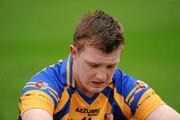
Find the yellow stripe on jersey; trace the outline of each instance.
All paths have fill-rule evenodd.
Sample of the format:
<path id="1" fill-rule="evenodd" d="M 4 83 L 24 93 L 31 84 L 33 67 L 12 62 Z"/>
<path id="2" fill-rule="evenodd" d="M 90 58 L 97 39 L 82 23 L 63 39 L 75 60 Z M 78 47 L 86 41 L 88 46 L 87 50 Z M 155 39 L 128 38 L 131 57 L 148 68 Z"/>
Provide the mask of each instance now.
<path id="1" fill-rule="evenodd" d="M 121 109 L 125 117 L 126 115 L 127 118 L 131 118 L 131 111 L 128 105 L 124 103 L 124 97 L 122 96 L 118 93 L 117 92 L 116 88 L 113 89 L 115 89 L 114 92 L 114 97 L 116 101 Z"/>
<path id="2" fill-rule="evenodd" d="M 143 89 L 139 88 L 137 91 L 137 88 L 134 94 L 130 99 L 128 103 L 129 107 L 130 106 L 134 99 L 134 96 Z"/>
<path id="3" fill-rule="evenodd" d="M 75 88 L 75 82 L 74 77 L 73 75 L 72 82 L 72 87 Z"/>
<path id="4" fill-rule="evenodd" d="M 66 77 L 67 85 L 70 85 L 70 55 L 69 55 L 66 68 Z"/>
<path id="5" fill-rule="evenodd" d="M 114 89 L 114 84 L 112 82 L 107 86 L 110 87 L 112 89 Z"/>
<path id="6" fill-rule="evenodd" d="M 136 112 L 134 116 L 135 116 L 135 118 L 142 120 L 143 120 L 154 110 L 158 107 L 163 104 L 165 104 L 158 95 L 154 92 L 152 88 L 149 89 L 143 94 L 138 103 Z"/>
<path id="7" fill-rule="evenodd" d="M 137 88 L 137 86 L 133 88 L 127 96 L 125 100 L 127 102 L 128 102 L 130 98 Z"/>
<path id="8" fill-rule="evenodd" d="M 31 90 L 25 93 L 24 94 L 24 95 L 20 97 L 21 104 L 20 111 L 21 111 L 20 115 L 21 115 L 26 111 L 30 109 L 36 108 L 41 109 L 43 109 L 47 111 L 52 115 L 53 115 L 54 109 L 54 103 L 50 96 L 47 94 L 41 91 L 37 90 Z"/>
<path id="9" fill-rule="evenodd" d="M 70 97 L 68 92 L 66 88 L 65 88 L 63 92 L 62 93 L 60 100 L 60 102 L 57 107 L 55 111 L 55 113 L 59 112 L 67 102 L 69 98 Z"/>
<path id="10" fill-rule="evenodd" d="M 58 96 L 58 94 L 55 90 L 48 86 L 48 90 L 49 88 L 56 96 L 57 98 Z"/>
<path id="11" fill-rule="evenodd" d="M 56 97 L 52 91 L 48 91 L 51 93 L 51 96 L 52 94 L 55 99 L 57 103 L 58 102 L 58 98 Z"/>

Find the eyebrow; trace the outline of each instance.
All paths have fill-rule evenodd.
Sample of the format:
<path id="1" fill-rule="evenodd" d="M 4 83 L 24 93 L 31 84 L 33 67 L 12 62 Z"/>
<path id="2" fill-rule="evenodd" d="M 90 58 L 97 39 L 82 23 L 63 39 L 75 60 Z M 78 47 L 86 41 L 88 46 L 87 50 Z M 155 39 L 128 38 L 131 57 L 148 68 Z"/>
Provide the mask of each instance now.
<path id="1" fill-rule="evenodd" d="M 91 64 L 99 64 L 95 62 L 91 62 L 87 60 L 85 60 L 86 63 Z"/>
<path id="2" fill-rule="evenodd" d="M 86 60 L 84 61 L 89 64 L 93 64 L 100 65 L 99 63 L 93 62 Z M 119 64 L 119 62 L 111 64 L 108 64 L 114 66 Z"/>

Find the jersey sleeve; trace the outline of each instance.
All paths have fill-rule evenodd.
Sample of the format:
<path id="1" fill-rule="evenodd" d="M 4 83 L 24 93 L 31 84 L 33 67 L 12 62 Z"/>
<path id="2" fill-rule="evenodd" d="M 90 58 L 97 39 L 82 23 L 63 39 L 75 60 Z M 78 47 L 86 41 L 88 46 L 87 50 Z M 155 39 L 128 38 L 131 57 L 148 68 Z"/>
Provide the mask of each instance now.
<path id="1" fill-rule="evenodd" d="M 155 92 L 152 88 L 142 81 L 134 78 L 125 74 L 122 73 L 122 92 L 124 99 L 124 101 L 129 107 L 130 108 L 132 117 L 137 119 L 139 120 L 143 120 L 153 111 L 158 107 L 163 104 L 165 104 L 161 99 Z"/>
<path id="2" fill-rule="evenodd" d="M 26 111 L 33 108 L 42 109 L 48 111 L 52 116 L 57 104 L 59 99 L 61 95 L 61 85 L 58 75 L 59 77 L 59 65 L 56 64 L 56 65 L 49 67 L 46 68 L 31 78 L 32 79 L 28 81 L 23 89 L 19 102 L 19 106 L 20 116 Z"/>

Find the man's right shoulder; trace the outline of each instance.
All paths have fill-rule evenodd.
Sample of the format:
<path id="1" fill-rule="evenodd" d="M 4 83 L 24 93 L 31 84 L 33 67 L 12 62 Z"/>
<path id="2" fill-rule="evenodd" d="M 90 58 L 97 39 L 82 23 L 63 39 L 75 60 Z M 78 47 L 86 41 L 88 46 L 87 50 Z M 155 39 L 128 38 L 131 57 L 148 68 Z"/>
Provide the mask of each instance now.
<path id="1" fill-rule="evenodd" d="M 27 92 L 32 90 L 36 90 L 44 92 L 51 96 L 52 94 L 58 98 L 60 97 L 65 85 L 64 86 L 65 81 L 64 81 L 61 76 L 62 66 L 62 62 L 64 61 L 61 61 L 53 65 L 47 67 L 42 70 L 36 74 L 29 80 L 27 82 L 25 85 L 21 94 L 22 95 Z"/>
<path id="2" fill-rule="evenodd" d="M 61 88 L 63 87 L 64 79 L 62 77 L 62 69 L 63 69 L 62 65 L 63 61 L 61 61 L 57 63 L 49 66 L 45 68 L 33 76 L 29 81 L 32 81 L 37 82 L 42 81 L 47 83 L 51 86 L 53 86 Z"/>

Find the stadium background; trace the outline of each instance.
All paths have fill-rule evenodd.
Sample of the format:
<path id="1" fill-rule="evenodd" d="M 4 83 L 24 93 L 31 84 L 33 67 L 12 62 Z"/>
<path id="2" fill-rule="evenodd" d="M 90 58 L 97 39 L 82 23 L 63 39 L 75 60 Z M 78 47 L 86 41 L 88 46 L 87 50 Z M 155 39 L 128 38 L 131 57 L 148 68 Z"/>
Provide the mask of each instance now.
<path id="1" fill-rule="evenodd" d="M 109 0 L 105 1 L 101 0 L 90 0 L 86 1 L 80 0 L 54 0 L 50 1 L 46 0 L 0 0 L 0 82 L 0 120 L 15 120 L 18 114 L 18 98 L 25 83 L 33 75 L 45 67 L 57 62 L 59 59 L 64 58 L 69 54 L 69 45 L 71 42 L 74 30 L 80 16 L 89 11 L 103 10 L 117 19 L 120 20 L 124 27 L 126 44 L 125 50 L 122 56 L 120 65 L 119 66 L 123 71 L 146 82 L 153 87 L 158 94 L 162 97 L 162 99 L 179 112 L 180 112 L 180 76 L 179 78 L 180 70 L 180 32 L 180 0 L 138 0 L 134 1 L 126 0 Z"/>

